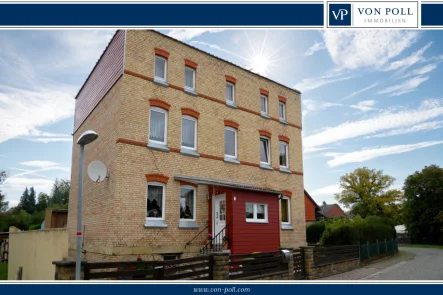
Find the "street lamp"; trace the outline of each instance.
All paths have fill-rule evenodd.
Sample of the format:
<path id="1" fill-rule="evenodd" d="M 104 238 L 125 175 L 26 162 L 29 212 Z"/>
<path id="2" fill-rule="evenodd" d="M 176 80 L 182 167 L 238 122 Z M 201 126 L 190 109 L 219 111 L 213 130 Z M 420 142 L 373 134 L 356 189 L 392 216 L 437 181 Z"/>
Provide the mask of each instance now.
<path id="1" fill-rule="evenodd" d="M 82 251 L 81 247 L 82 241 L 82 208 L 83 186 L 83 181 L 84 159 L 84 146 L 92 142 L 98 138 L 98 134 L 91 130 L 89 130 L 80 135 L 76 143 L 80 145 L 79 165 L 78 182 L 78 197 L 77 220 L 76 257 L 76 271 L 75 275 L 77 281 L 81 279 L 81 257 Z"/>

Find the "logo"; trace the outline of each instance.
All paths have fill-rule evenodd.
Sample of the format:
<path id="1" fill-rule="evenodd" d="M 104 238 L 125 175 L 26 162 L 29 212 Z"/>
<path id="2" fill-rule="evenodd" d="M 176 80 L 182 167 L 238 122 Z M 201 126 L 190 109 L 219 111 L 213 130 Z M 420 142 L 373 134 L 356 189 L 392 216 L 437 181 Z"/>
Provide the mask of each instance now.
<path id="1" fill-rule="evenodd" d="M 352 16 L 351 4 L 329 4 L 329 26 L 351 26 L 351 14 Z"/>

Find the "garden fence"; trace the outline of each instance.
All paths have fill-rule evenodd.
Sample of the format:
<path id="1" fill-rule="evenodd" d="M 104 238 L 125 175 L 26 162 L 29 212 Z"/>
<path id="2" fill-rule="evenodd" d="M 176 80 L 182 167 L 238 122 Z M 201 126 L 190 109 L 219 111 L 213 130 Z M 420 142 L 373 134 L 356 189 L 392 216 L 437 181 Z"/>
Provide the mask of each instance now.
<path id="1" fill-rule="evenodd" d="M 365 261 L 374 259 L 389 255 L 389 254 L 393 254 L 398 252 L 398 239 L 388 239 L 390 240 L 384 239 L 386 240 L 378 240 L 374 243 L 370 243 L 368 242 L 364 244 L 360 244 L 360 260 Z"/>

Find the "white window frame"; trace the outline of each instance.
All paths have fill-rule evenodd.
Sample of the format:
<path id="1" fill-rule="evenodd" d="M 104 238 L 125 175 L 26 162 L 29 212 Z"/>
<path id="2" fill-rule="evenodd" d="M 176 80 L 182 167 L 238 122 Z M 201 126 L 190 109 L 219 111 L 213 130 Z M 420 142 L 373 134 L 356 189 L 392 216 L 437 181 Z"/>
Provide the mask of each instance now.
<path id="1" fill-rule="evenodd" d="M 168 63 L 168 59 L 165 58 L 161 56 L 157 55 L 155 55 L 154 70 L 154 77 L 159 80 L 166 82 L 167 80 L 167 75 Z M 165 77 L 160 77 L 155 75 L 156 71 L 155 72 L 156 64 L 156 60 L 157 58 L 165 61 L 164 68 Z"/>
<path id="2" fill-rule="evenodd" d="M 234 84 L 230 82 L 226 82 L 226 85 L 228 85 L 232 86 L 232 96 L 233 100 L 231 101 L 228 100 L 228 96 L 226 92 L 226 102 L 228 103 L 235 104 L 235 84 Z"/>
<path id="3" fill-rule="evenodd" d="M 248 204 L 252 204 L 253 206 L 253 218 L 246 218 L 246 222 L 257 223 L 268 223 L 268 204 L 246 202 L 245 205 L 245 214 L 246 212 L 246 205 Z M 264 205 L 264 207 L 265 219 L 257 219 L 257 206 L 259 205 Z"/>
<path id="4" fill-rule="evenodd" d="M 234 144 L 235 156 L 229 155 L 225 153 L 225 157 L 227 157 L 233 159 L 237 159 L 238 154 L 237 151 L 237 138 L 238 134 L 237 133 L 237 129 L 230 127 L 225 127 L 225 129 L 224 131 L 228 130 L 229 131 L 233 131 L 235 136 L 234 137 Z M 226 139 L 225 137 L 225 141 L 226 143 Z"/>
<path id="5" fill-rule="evenodd" d="M 286 166 L 284 166 L 279 163 L 280 165 L 281 168 L 289 168 L 289 147 L 288 143 L 284 142 L 285 141 L 280 141 L 279 146 L 279 161 L 280 163 L 280 146 L 283 144 L 285 146 L 286 152 Z"/>
<path id="6" fill-rule="evenodd" d="M 283 224 L 291 224 L 291 199 L 289 197 L 285 196 L 283 196 L 282 200 L 287 200 L 288 202 L 288 209 L 287 207 L 288 213 L 287 211 L 288 219 L 290 221 L 286 222 L 281 221 L 282 223 Z"/>
<path id="7" fill-rule="evenodd" d="M 180 218 L 180 221 L 196 221 L 196 200 L 196 188 L 194 186 L 186 185 L 182 185 L 184 186 L 180 186 L 180 199 L 181 197 L 181 189 L 183 188 L 188 189 L 192 189 L 193 191 L 193 196 L 194 200 L 193 205 L 193 219 L 184 219 Z"/>
<path id="8" fill-rule="evenodd" d="M 185 89 L 191 91 L 195 91 L 196 79 L 196 71 L 195 69 L 191 67 L 185 66 Z M 187 69 L 192 71 L 193 75 L 193 84 L 192 88 L 186 85 L 186 71 Z"/>
<path id="9" fill-rule="evenodd" d="M 261 140 L 263 139 L 267 140 L 268 144 L 268 149 L 267 154 L 268 162 L 262 162 L 260 158 L 260 163 L 262 164 L 269 165 L 271 164 L 271 160 L 270 155 L 271 145 L 270 138 L 269 138 L 265 136 L 260 136 L 260 147 L 258 148 L 261 148 Z"/>
<path id="10" fill-rule="evenodd" d="M 151 142 L 163 145 L 167 145 L 168 118 L 168 111 L 158 107 L 152 107 L 150 108 L 149 123 L 149 129 L 148 140 Z M 151 118 L 152 120 L 151 112 L 153 111 L 163 113 L 165 114 L 165 121 L 164 140 L 163 142 L 151 139 L 150 137 L 151 123 Z"/>
<path id="11" fill-rule="evenodd" d="M 260 109 L 262 114 L 268 114 L 268 96 L 261 94 L 260 97 Z M 262 107 L 261 102 L 263 96 L 265 99 L 265 111 L 262 110 Z"/>
<path id="12" fill-rule="evenodd" d="M 181 138 L 181 148 L 183 149 L 195 151 L 197 150 L 197 119 L 191 116 L 186 115 L 182 115 L 182 119 Z M 194 130 L 195 134 L 194 141 L 194 148 L 183 146 L 183 119 L 187 120 L 194 121 Z"/>
<path id="13" fill-rule="evenodd" d="M 286 120 L 286 103 L 283 102 L 279 102 L 279 115 L 281 120 Z M 280 116 L 280 106 L 283 106 L 283 117 Z"/>
<path id="14" fill-rule="evenodd" d="M 148 182 L 146 188 L 146 201 L 145 208 L 147 208 L 148 197 L 149 189 L 149 185 L 157 186 L 161 186 L 163 190 L 162 193 L 162 216 L 161 218 L 153 217 L 147 217 L 146 215 L 146 221 L 153 220 L 165 220 L 165 216 L 166 214 L 165 210 L 166 196 L 166 192 L 165 187 L 166 189 L 166 184 L 159 182 Z"/>

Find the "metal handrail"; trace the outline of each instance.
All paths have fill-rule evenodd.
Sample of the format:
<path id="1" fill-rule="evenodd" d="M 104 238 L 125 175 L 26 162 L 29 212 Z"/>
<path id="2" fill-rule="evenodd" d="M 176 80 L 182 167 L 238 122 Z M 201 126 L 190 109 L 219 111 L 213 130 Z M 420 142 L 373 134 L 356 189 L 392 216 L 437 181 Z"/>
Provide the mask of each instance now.
<path id="1" fill-rule="evenodd" d="M 204 246 L 202 247 L 201 251 L 202 253 L 206 253 L 210 251 L 210 248 L 213 252 L 214 251 L 214 246 L 218 249 L 215 249 L 217 251 L 224 248 L 224 247 L 229 241 L 231 237 L 231 231 L 230 233 L 231 223 L 233 222 L 229 222 L 223 229 Z M 217 248 L 219 247 L 220 249 Z"/>
<path id="2" fill-rule="evenodd" d="M 208 229 L 208 225 L 206 225 L 201 231 L 190 240 L 186 243 L 185 248 L 188 246 L 190 246 L 191 242 L 195 239 L 204 231 Z"/>

